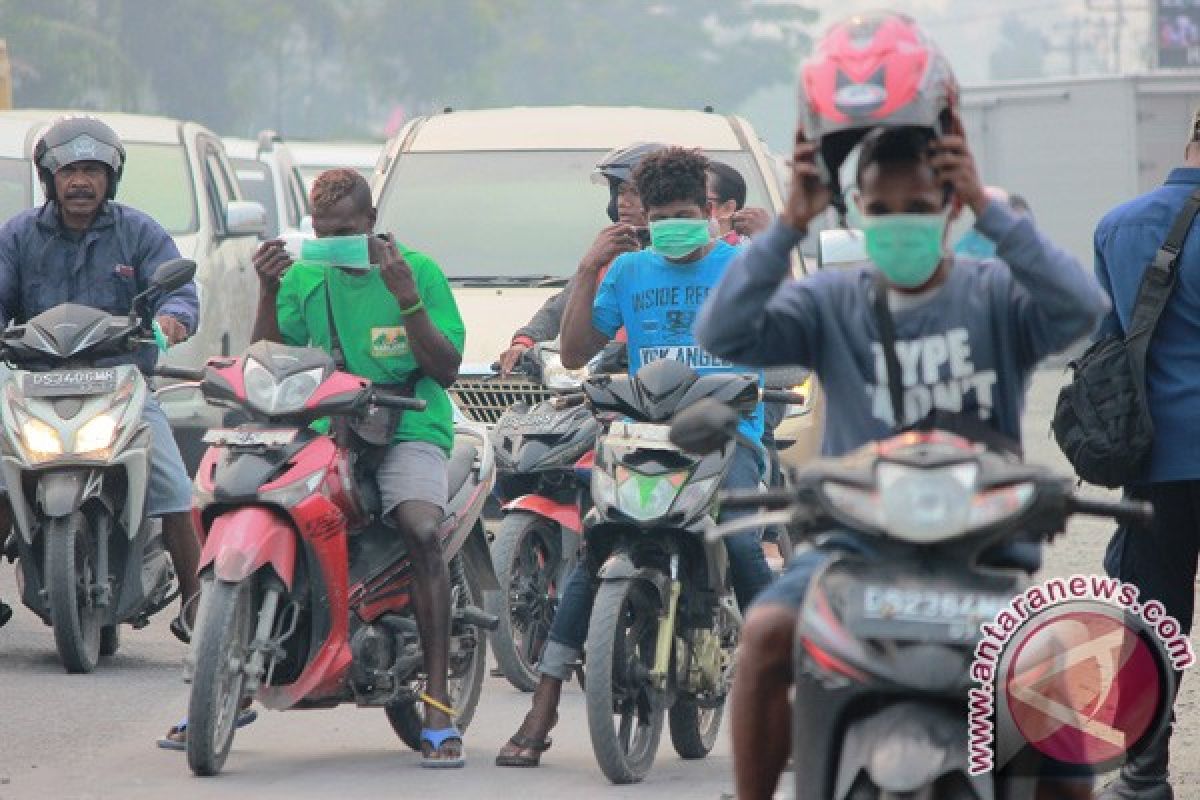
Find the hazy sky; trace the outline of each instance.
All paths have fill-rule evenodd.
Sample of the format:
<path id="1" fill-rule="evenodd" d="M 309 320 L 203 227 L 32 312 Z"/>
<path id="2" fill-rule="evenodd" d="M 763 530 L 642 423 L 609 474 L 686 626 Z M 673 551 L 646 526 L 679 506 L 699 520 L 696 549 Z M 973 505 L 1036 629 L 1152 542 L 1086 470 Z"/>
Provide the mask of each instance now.
<path id="1" fill-rule="evenodd" d="M 911 14 L 928 29 L 947 53 L 961 82 L 971 85 L 986 82 L 989 77 L 989 57 L 998 39 L 998 29 L 1005 16 L 1011 14 L 1038 28 L 1053 39 L 1065 40 L 1065 25 L 1072 17 L 1087 14 L 1086 0 L 811 0 L 806 4 L 823 12 L 819 28 L 849 13 L 887 6 Z M 1135 53 L 1145 39 L 1149 11 L 1127 11 L 1123 47 L 1125 51 L 1123 59 L 1127 69 L 1133 68 Z M 1140 0 L 1124 0 L 1127 6 L 1149 7 L 1150 3 Z M 1092 11 L 1091 16 L 1098 21 L 1107 16 L 1111 23 L 1116 17 Z M 1058 65 L 1065 71 L 1065 56 L 1060 55 Z M 1115 0 L 1100 0 L 1105 6 L 1112 6 Z"/>

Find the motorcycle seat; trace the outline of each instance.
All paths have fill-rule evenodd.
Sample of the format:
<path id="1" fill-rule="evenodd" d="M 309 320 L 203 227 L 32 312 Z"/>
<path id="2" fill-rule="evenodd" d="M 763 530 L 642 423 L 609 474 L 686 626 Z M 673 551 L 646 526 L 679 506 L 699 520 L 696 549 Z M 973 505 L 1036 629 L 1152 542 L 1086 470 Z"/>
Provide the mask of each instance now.
<path id="1" fill-rule="evenodd" d="M 469 442 L 457 438 L 447 465 L 448 499 L 452 499 L 462 488 L 466 483 L 474 466 L 478 453 L 477 447 Z"/>

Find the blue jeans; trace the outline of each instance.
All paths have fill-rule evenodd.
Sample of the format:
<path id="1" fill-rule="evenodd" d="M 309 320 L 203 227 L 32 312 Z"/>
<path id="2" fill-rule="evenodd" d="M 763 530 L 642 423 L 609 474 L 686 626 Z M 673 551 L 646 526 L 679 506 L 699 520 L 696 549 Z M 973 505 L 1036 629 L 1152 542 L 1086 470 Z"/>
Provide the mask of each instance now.
<path id="1" fill-rule="evenodd" d="M 568 677 L 571 664 L 577 660 L 586 639 L 594 596 L 593 577 L 582 560 L 566 581 L 539 666 L 541 673 L 564 680 Z M 752 530 L 724 539 L 730 562 L 730 577 L 739 606 L 744 612 L 773 578 L 761 548 L 761 531 Z M 722 485 L 723 489 L 752 489 L 759 487 L 762 471 L 758 454 L 740 445 L 735 451 L 730 468 Z M 723 520 L 736 519 L 735 514 L 723 515 Z"/>

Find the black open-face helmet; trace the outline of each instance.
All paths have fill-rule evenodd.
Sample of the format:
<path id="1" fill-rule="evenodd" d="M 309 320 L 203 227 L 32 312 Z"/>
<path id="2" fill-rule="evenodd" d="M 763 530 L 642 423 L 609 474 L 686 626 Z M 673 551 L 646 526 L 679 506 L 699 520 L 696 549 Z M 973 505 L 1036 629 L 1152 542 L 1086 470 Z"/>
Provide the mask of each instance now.
<path id="1" fill-rule="evenodd" d="M 592 182 L 600 184 L 607 184 L 610 191 L 610 202 L 607 208 L 608 217 L 615 223 L 618 219 L 617 198 L 620 184 L 631 179 L 633 171 L 644 157 L 659 150 L 664 149 L 666 145 L 659 143 L 636 143 L 617 148 L 605 155 L 592 172 Z"/>
<path id="2" fill-rule="evenodd" d="M 107 198 L 114 199 L 127 155 L 118 135 L 106 124 L 94 116 L 63 116 L 53 122 L 37 142 L 33 156 L 37 171 L 48 199 L 57 200 L 53 176 L 60 169 L 70 164 L 82 161 L 94 161 L 102 163 L 110 169 Z"/>

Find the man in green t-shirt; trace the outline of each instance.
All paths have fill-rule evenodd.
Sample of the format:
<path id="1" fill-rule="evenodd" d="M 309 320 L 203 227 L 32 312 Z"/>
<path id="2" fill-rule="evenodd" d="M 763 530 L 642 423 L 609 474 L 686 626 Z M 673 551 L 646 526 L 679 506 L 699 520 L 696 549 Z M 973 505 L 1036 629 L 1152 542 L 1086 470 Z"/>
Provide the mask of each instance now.
<path id="1" fill-rule="evenodd" d="M 406 412 L 377 474 L 384 512 L 397 527 L 410 552 L 414 573 L 413 603 L 428 677 L 422 742 L 425 766 L 444 767 L 463 765 L 463 742 L 449 713 L 447 686 L 450 610 L 449 579 L 438 533 L 448 495 L 446 463 L 453 444 L 452 406 L 445 390 L 456 379 L 465 337 L 464 326 L 446 278 L 436 263 L 421 253 L 397 247 L 393 240 L 372 235 L 377 218 L 366 181 L 355 170 L 335 169 L 320 174 L 311 190 L 313 227 L 317 237 L 368 235 L 371 269 L 350 269 L 300 261 L 293 263 L 280 240 L 265 241 L 253 257 L 261 288 L 254 337 L 297 346 L 314 346 L 332 352 L 331 317 L 348 371 L 379 384 L 407 384 L 415 377 L 414 394 L 428 403 L 425 412 Z"/>

